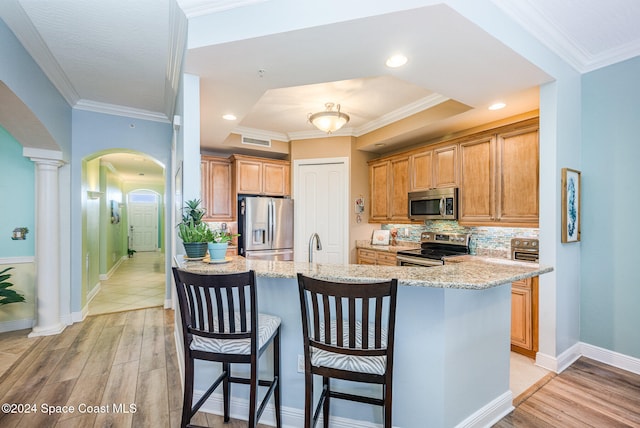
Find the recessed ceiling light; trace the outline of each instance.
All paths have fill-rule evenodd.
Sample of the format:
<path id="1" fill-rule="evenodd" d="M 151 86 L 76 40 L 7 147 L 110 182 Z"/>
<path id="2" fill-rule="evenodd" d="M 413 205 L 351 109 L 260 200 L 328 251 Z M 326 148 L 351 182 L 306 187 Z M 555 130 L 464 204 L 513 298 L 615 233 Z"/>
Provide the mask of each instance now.
<path id="1" fill-rule="evenodd" d="M 386 145 L 383 143 L 377 143 L 376 142 L 375 147 L 383 147 Z"/>
<path id="2" fill-rule="evenodd" d="M 490 106 L 489 105 L 489 110 L 498 110 L 503 108 L 506 107 L 506 104 L 502 102 L 499 102 L 495 103 Z"/>
<path id="3" fill-rule="evenodd" d="M 395 68 L 400 67 L 406 64 L 408 60 L 407 57 L 401 54 L 397 54 L 390 57 L 386 60 L 386 65 L 391 68 Z"/>
<path id="4" fill-rule="evenodd" d="M 238 118 L 235 115 L 231 114 L 226 114 L 222 116 L 223 118 L 224 119 L 230 121 L 236 120 Z"/>

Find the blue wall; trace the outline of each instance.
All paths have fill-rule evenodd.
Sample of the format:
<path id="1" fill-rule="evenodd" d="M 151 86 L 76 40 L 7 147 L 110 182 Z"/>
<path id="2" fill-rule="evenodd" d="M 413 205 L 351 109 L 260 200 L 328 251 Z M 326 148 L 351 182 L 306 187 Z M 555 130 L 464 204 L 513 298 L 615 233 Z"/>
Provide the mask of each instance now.
<path id="1" fill-rule="evenodd" d="M 640 56 L 627 61 L 586 74 L 583 78 L 583 132 L 582 216 L 581 325 L 581 341 L 631 356 L 640 358 L 640 291 L 637 266 L 639 262 L 637 254 L 640 235 L 637 216 L 640 211 L 640 192 L 637 187 L 640 182 L 640 126 Z"/>
<path id="2" fill-rule="evenodd" d="M 166 181 L 174 175 L 170 170 L 171 158 L 171 143 L 173 132 L 171 123 L 163 123 L 73 109 L 73 142 L 71 180 L 71 308 L 72 313 L 80 311 L 85 304 L 86 292 L 91 290 L 94 285 L 89 277 L 89 283 L 82 277 L 87 248 L 83 246 L 83 225 L 86 225 L 87 207 L 83 207 L 82 196 L 86 185 L 82 176 L 82 165 L 84 160 L 109 152 L 141 152 L 154 158 L 165 167 Z M 167 280 L 170 279 L 170 266 L 167 262 Z M 168 229 L 168 223 L 165 227 L 165 233 L 170 233 Z"/>
<path id="3" fill-rule="evenodd" d="M 0 198 L 2 205 L 0 211 L 0 258 L 34 256 L 35 228 L 35 168 L 33 162 L 22 155 L 23 147 L 5 129 L 0 126 Z M 26 240 L 11 240 L 12 232 L 15 227 L 27 227 L 29 231 Z"/>
<path id="4" fill-rule="evenodd" d="M 0 19 L 0 78 L 34 114 L 42 123 L 59 146 L 60 150 L 66 155 L 71 151 L 71 108 L 31 57 L 26 51 L 3 21 Z M 25 144 L 34 144 L 34 142 L 21 142 Z"/>

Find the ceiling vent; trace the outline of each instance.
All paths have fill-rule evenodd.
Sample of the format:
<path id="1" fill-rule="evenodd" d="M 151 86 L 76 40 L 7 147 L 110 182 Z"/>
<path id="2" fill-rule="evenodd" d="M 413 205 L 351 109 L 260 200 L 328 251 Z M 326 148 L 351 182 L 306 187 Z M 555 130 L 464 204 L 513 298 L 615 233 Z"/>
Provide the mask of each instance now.
<path id="1" fill-rule="evenodd" d="M 271 140 L 269 139 L 261 139 L 244 136 L 242 136 L 242 144 L 245 145 L 250 145 L 264 147 L 271 147 Z"/>

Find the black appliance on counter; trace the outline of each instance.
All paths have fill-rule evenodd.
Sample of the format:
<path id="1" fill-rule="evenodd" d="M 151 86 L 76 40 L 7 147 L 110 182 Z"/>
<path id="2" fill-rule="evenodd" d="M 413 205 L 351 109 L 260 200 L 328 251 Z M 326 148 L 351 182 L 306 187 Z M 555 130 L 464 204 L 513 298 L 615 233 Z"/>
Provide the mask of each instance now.
<path id="1" fill-rule="evenodd" d="M 444 257 L 469 254 L 469 250 L 470 234 L 453 234 L 429 232 L 423 232 L 421 235 L 421 249 L 397 251 L 397 266 L 409 266 L 430 267 L 444 265 Z"/>

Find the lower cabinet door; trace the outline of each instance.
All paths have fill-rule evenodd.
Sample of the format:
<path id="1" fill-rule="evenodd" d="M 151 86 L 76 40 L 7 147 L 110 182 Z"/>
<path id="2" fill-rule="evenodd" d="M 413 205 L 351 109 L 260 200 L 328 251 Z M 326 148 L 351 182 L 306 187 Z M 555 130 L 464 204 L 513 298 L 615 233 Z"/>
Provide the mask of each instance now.
<path id="1" fill-rule="evenodd" d="M 513 349 L 513 347 L 522 348 L 529 351 L 533 351 L 533 336 L 532 313 L 532 298 L 531 279 L 527 279 L 512 283 L 512 292 L 511 296 L 512 302 L 511 325 L 511 343 L 513 351 L 518 351 L 518 349 Z"/>

